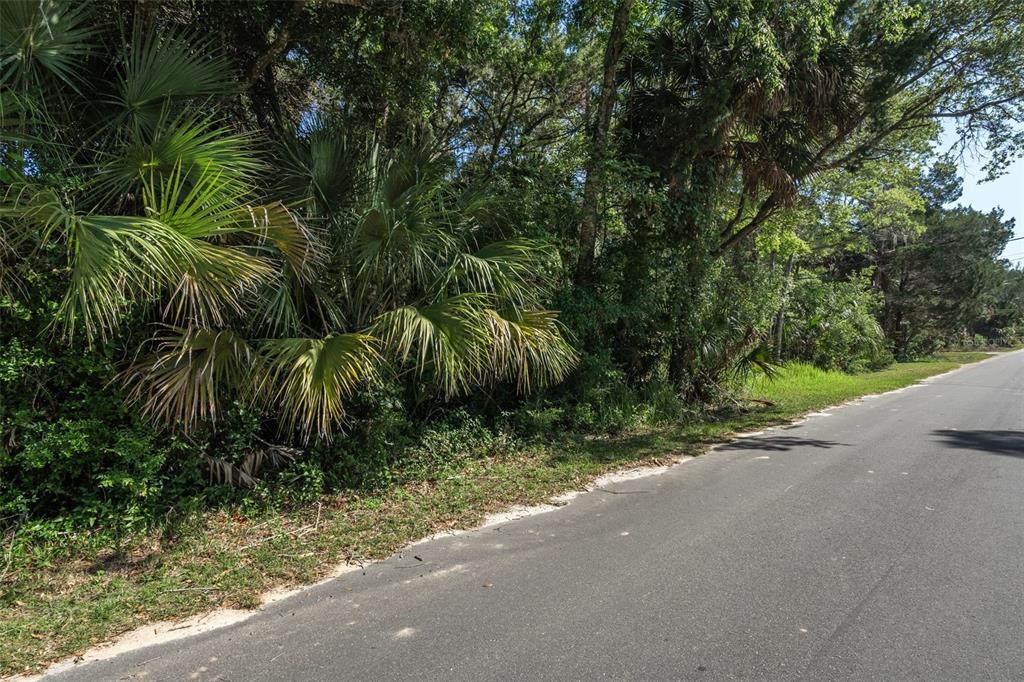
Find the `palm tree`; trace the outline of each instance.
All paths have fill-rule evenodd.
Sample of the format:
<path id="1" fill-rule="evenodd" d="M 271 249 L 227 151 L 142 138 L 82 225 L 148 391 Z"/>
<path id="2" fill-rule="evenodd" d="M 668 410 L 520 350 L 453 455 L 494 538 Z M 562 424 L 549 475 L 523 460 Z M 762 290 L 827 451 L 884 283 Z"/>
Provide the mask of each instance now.
<path id="1" fill-rule="evenodd" d="M 521 239 L 479 244 L 480 216 L 490 209 L 486 194 L 464 189 L 430 148 L 410 146 L 375 159 L 331 117 L 311 114 L 295 131 L 281 131 L 275 143 L 232 130 L 222 112 L 232 93 L 230 65 L 194 35 L 135 30 L 124 47 L 111 48 L 89 6 L 55 0 L 33 0 L 0 5 L 0 72 L 4 190 L 0 206 L 1 244 L 17 244 L 19 257 L 34 263 L 61 253 L 65 290 L 52 324 L 70 338 L 83 334 L 86 344 L 127 344 L 143 328 L 153 329 L 120 375 L 128 400 L 156 422 L 185 430 L 217 422 L 228 400 L 241 400 L 259 408 L 286 434 L 329 439 L 343 423 L 347 398 L 384 375 L 411 381 L 442 399 L 504 381 L 524 392 L 563 378 L 576 360 L 553 311 L 542 308 L 551 251 L 540 243 Z"/>

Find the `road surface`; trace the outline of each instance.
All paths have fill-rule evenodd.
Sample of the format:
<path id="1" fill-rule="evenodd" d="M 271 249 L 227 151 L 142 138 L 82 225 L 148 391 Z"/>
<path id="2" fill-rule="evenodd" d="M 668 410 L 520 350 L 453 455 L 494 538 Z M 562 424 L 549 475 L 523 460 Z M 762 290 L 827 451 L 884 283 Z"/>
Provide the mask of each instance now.
<path id="1" fill-rule="evenodd" d="M 348 680 L 841 679 L 998 680 L 1024 679 L 1024 353 L 1014 353 L 970 366 L 911 388 L 834 409 L 796 425 L 741 440 L 659 475 L 620 483 L 583 495 L 556 511 L 418 545 L 414 551 L 318 586 L 225 629 L 95 662 L 46 678 L 80 682 L 124 680 Z"/>

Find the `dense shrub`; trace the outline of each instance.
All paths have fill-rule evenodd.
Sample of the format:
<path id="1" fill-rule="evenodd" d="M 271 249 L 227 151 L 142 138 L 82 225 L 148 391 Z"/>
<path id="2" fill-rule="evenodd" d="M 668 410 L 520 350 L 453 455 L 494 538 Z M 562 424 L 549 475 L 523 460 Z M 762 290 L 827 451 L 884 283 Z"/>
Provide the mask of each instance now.
<path id="1" fill-rule="evenodd" d="M 30 517 L 60 519 L 59 527 L 84 527 L 103 526 L 125 530 L 141 527 L 203 486 L 198 459 L 190 455 L 188 445 L 158 432 L 123 408 L 120 398 L 105 389 L 103 363 L 95 357 L 70 358 L 36 345 L 29 354 L 20 340 L 8 339 L 0 360 L 4 368 L 0 383 L 0 517 L 9 522 Z"/>
<path id="2" fill-rule="evenodd" d="M 854 372 L 881 367 L 892 362 L 892 357 L 887 349 L 885 339 L 876 317 L 880 303 L 878 295 L 867 289 L 863 281 L 830 281 L 806 276 L 795 281 L 787 303 L 784 336 L 785 357 L 806 361 L 826 370 L 833 369 Z"/>

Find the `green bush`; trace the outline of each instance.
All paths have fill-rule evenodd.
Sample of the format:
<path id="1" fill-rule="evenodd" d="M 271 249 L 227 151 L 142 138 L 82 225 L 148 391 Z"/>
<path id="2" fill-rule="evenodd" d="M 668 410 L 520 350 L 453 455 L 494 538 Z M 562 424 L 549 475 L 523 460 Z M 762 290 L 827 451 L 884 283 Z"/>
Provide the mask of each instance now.
<path id="1" fill-rule="evenodd" d="M 325 472 L 327 488 L 377 489 L 389 484 L 392 479 L 391 468 L 412 441 L 415 427 L 409 417 L 402 395 L 401 387 L 393 383 L 373 387 L 366 391 L 353 396 L 348 409 L 349 423 L 347 432 L 329 443 L 317 443 L 307 456 Z"/>
<path id="2" fill-rule="evenodd" d="M 875 315 L 880 303 L 878 295 L 867 289 L 866 283 L 860 279 L 845 281 L 829 281 L 810 276 L 795 281 L 787 303 L 783 350 L 786 358 L 809 362 L 822 369 L 856 372 L 883 367 L 893 362 L 886 345 L 884 335 Z"/>
<path id="3" fill-rule="evenodd" d="M 510 427 L 521 435 L 533 435 L 568 430 L 580 432 L 617 433 L 642 425 L 679 421 L 685 413 L 685 405 L 674 388 L 663 377 L 655 377 L 634 386 L 630 383 L 624 371 L 606 353 L 583 355 L 578 368 L 558 392 L 550 394 L 545 403 L 526 405 L 511 413 L 509 420 Z"/>
<path id="4" fill-rule="evenodd" d="M 996 343 L 1001 346 L 1006 347 L 1012 347 L 1020 345 L 1024 342 L 1024 325 L 1016 324 L 998 330 L 996 338 Z"/>
<path id="5" fill-rule="evenodd" d="M 564 410 L 563 425 L 572 430 L 593 430 L 614 433 L 629 427 L 633 422 L 638 401 L 636 393 L 627 383 L 627 378 L 622 369 L 615 365 L 607 354 L 585 356 L 582 360 L 578 369 L 565 387 L 562 402 Z"/>
<path id="6" fill-rule="evenodd" d="M 113 369 L 102 348 L 90 350 L 78 345 L 54 341 L 32 309 L 25 308 L 17 312 L 18 324 L 11 324 L 9 315 L 0 334 L 0 526 L 38 519 L 40 532 L 60 532 L 67 529 L 104 527 L 118 533 L 139 529 L 203 487 L 198 459 L 188 454 L 189 447 L 180 440 L 169 439 L 124 408 L 120 397 L 108 388 Z"/>
<path id="7" fill-rule="evenodd" d="M 18 447 L 0 449 L 0 517 L 45 518 L 52 520 L 54 528 L 107 528 L 120 533 L 140 529 L 159 516 L 186 492 L 200 490 L 202 482 L 196 462 L 182 456 L 183 443 L 162 438 L 146 425 L 132 424 L 111 428 L 111 424 L 96 418 L 62 418 L 52 422 L 31 422 L 18 434 Z"/>

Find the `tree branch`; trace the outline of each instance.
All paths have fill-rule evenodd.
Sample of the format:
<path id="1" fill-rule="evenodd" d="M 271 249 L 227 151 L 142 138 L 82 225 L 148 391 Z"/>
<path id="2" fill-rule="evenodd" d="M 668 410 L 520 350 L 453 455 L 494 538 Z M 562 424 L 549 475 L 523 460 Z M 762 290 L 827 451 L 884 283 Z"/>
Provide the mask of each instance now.
<path id="1" fill-rule="evenodd" d="M 292 5 L 289 14 L 285 17 L 274 41 L 250 66 L 242 83 L 242 88 L 248 91 L 264 71 L 270 65 L 286 50 L 291 39 L 291 27 L 293 22 L 302 12 L 308 0 L 292 0 Z"/>
<path id="2" fill-rule="evenodd" d="M 740 230 L 734 233 L 723 241 L 713 252 L 714 257 L 721 256 L 730 248 L 737 244 L 755 231 L 776 212 L 782 202 L 782 194 L 777 190 L 772 192 L 766 200 L 762 203 L 754 217 Z"/>

